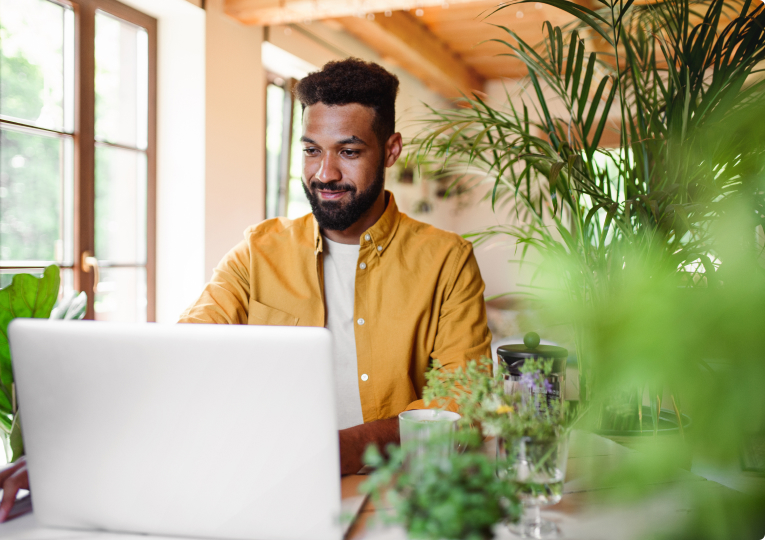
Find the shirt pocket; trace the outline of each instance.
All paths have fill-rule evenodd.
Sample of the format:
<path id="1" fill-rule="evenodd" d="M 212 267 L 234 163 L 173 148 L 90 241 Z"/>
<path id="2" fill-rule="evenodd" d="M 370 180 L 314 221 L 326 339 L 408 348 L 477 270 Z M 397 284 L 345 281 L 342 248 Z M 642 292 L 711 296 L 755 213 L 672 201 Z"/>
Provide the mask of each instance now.
<path id="1" fill-rule="evenodd" d="M 293 326 L 297 325 L 299 318 L 290 314 L 265 305 L 254 300 L 250 300 L 249 305 L 248 324 L 253 325 Z"/>

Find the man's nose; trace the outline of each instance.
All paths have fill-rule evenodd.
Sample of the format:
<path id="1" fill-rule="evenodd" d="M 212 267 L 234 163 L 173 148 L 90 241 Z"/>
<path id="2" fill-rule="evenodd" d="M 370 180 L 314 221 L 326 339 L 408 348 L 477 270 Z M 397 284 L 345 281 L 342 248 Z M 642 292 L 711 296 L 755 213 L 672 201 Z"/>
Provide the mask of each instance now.
<path id="1" fill-rule="evenodd" d="M 338 166 L 336 158 L 331 153 L 327 153 L 322 158 L 319 169 L 315 175 L 316 179 L 323 183 L 329 183 L 341 180 L 342 175 Z"/>

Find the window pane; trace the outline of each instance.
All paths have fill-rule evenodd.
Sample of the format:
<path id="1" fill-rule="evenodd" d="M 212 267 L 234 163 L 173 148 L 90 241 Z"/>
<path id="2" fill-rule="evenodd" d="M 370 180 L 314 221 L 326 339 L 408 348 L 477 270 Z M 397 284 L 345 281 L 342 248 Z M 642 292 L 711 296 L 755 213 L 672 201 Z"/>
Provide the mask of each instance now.
<path id="1" fill-rule="evenodd" d="M 295 99 L 293 115 L 293 124 L 290 161 L 290 175 L 288 187 L 287 218 L 294 219 L 303 216 L 311 212 L 311 207 L 306 197 L 302 186 L 303 158 L 302 145 L 300 139 L 302 135 L 302 108 L 299 101 Z"/>
<path id="2" fill-rule="evenodd" d="M 267 87 L 267 108 L 266 147 L 267 151 L 266 182 L 266 218 L 272 218 L 278 216 L 279 188 L 279 166 L 282 142 L 284 95 L 285 89 L 270 83 Z"/>
<path id="3" fill-rule="evenodd" d="M 95 301 L 95 319 L 101 321 L 136 322 L 145 322 L 147 302 L 146 289 L 146 270 L 142 267 L 134 268 L 102 268 Z"/>
<path id="4" fill-rule="evenodd" d="M 70 64 L 73 47 L 73 15 L 72 10 L 45 0 L 0 0 L 0 11 L 2 18 L 0 25 L 0 114 L 12 119 L 51 129 L 71 131 L 71 113 L 65 119 L 65 103 L 69 114 L 73 103 L 72 86 L 73 78 L 71 72 L 65 79 L 65 63 Z"/>
<path id="5" fill-rule="evenodd" d="M 4 288 L 11 285 L 14 276 L 18 274 L 22 274 L 27 273 L 37 277 L 41 277 L 45 268 L 40 268 L 38 269 L 27 269 L 23 270 L 15 269 L 0 269 L 0 289 Z M 2 456 L 1 452 L 0 456 Z"/>
<path id="6" fill-rule="evenodd" d="M 0 129 L 0 260 L 27 261 L 72 261 L 72 144 L 69 138 L 58 138 L 35 135 Z"/>
<path id="7" fill-rule="evenodd" d="M 147 148 L 148 96 L 148 35 L 144 29 L 116 18 L 103 12 L 97 11 L 96 16 L 95 57 L 96 67 L 95 83 L 96 101 L 96 122 L 95 127 L 96 139 L 143 149 Z"/>
<path id="8" fill-rule="evenodd" d="M 59 297 L 59 301 L 64 296 L 70 294 L 74 289 L 74 274 L 73 269 L 63 268 L 62 267 L 60 276 L 61 280 L 60 290 Z M 89 298 L 92 296 L 92 292 L 87 292 Z"/>
<path id="9" fill-rule="evenodd" d="M 145 264 L 146 260 L 147 165 L 145 153 L 110 147 L 96 147 L 95 208 L 95 240 L 96 254 L 97 259 L 126 264 Z"/>

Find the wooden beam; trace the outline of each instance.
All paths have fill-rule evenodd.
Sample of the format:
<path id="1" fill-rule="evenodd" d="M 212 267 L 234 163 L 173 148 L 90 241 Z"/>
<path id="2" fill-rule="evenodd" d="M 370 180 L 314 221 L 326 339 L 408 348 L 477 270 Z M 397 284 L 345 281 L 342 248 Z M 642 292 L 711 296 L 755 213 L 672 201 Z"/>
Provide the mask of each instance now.
<path id="1" fill-rule="evenodd" d="M 414 17 L 405 12 L 392 12 L 390 17 L 379 16 L 374 19 L 352 17 L 336 19 L 347 31 L 368 45 L 384 58 L 389 59 L 419 79 L 431 89 L 448 98 L 458 97 L 461 92 L 468 94 L 475 90 L 483 90 L 485 80 Z"/>
<path id="2" fill-rule="evenodd" d="M 346 0 L 225 0 L 224 9 L 227 14 L 246 24 L 267 26 L 272 25 L 298 23 L 331 18 L 350 17 L 371 14 L 382 14 L 388 11 L 405 10 L 438 6 L 473 3 L 478 0 L 366 0 L 362 2 L 350 2 Z"/>
<path id="3" fill-rule="evenodd" d="M 519 79 L 527 76 L 528 72 L 525 65 L 520 60 L 506 56 L 497 56 L 489 55 L 466 56 L 464 60 L 470 66 L 483 75 L 488 79 L 498 79 L 502 78 L 515 79 Z"/>

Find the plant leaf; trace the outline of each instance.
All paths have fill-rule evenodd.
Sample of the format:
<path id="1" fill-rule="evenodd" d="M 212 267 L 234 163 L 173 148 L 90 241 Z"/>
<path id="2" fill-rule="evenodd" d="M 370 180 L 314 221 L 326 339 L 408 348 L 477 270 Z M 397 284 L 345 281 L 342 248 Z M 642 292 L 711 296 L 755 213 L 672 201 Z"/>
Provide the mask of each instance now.
<path id="1" fill-rule="evenodd" d="M 10 462 L 14 462 L 24 455 L 24 447 L 20 419 L 20 414 L 18 411 L 14 417 L 9 437 L 9 445 L 11 453 L 11 457 L 7 457 Z"/>
<path id="2" fill-rule="evenodd" d="M 525 3 L 541 3 L 555 7 L 576 17 L 584 23 L 592 28 L 598 33 L 611 45 L 613 45 L 613 41 L 611 36 L 607 32 L 597 21 L 599 21 L 605 25 L 609 26 L 609 22 L 598 13 L 586 7 L 567 0 L 521 0 L 502 4 L 485 17 L 488 17 L 504 8 Z"/>
<path id="3" fill-rule="evenodd" d="M 42 277 L 38 278 L 29 274 L 20 274 L 14 275 L 12 282 L 9 286 L 0 290 L 0 382 L 3 391 L 0 395 L 0 413 L 11 410 L 11 399 L 10 390 L 13 383 L 13 376 L 7 330 L 9 324 L 15 317 L 38 318 L 48 318 L 57 299 L 60 281 L 60 272 L 58 266 L 52 265 L 45 269 Z"/>

